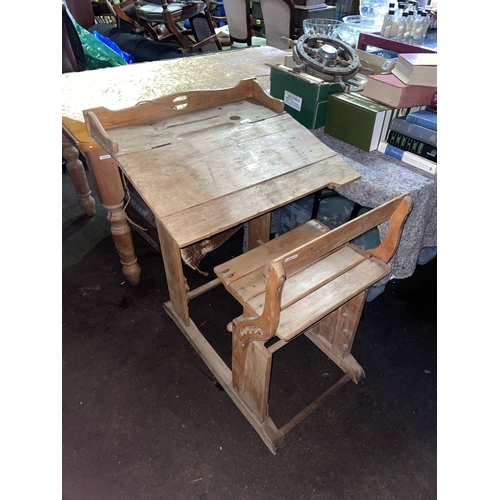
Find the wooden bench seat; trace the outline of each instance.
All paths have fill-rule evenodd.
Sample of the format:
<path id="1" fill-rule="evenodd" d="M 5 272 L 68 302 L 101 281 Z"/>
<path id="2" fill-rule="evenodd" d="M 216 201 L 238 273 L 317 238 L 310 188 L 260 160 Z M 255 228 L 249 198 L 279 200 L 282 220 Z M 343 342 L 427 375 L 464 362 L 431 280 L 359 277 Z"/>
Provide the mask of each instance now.
<path id="1" fill-rule="evenodd" d="M 328 314 L 390 273 L 390 266 L 373 258 L 366 252 L 354 245 L 346 245 L 314 262 L 288 274 L 282 290 L 280 320 L 275 334 L 282 340 L 288 341 L 305 330 Z M 245 269 L 245 259 L 234 259 L 226 272 L 216 269 L 217 273 L 226 287 L 240 303 L 245 304 L 254 316 L 260 316 L 263 312 L 265 300 L 265 288 L 266 284 L 265 269 L 269 262 L 266 253 L 261 252 L 261 266 L 254 270 Z M 317 221 L 310 221 L 295 230 L 281 236 L 303 237 L 307 226 L 324 226 Z M 275 252 L 279 251 L 280 247 L 276 245 Z M 230 274 L 232 278 L 225 280 Z"/>
<path id="2" fill-rule="evenodd" d="M 256 419 L 269 427 L 268 400 L 272 354 L 302 332 L 347 374 L 328 391 L 328 395 L 351 379 L 357 383 L 365 376 L 364 371 L 350 353 L 369 287 L 390 273 L 391 269 L 388 263 L 396 251 L 405 221 L 411 209 L 411 197 L 402 195 L 333 230 L 314 219 L 271 241 L 216 267 L 215 272 L 227 290 L 243 306 L 243 314 L 230 322 L 227 329 L 232 332 L 232 383 Z M 363 250 L 351 243 L 353 239 L 390 219 L 385 236 L 377 248 Z M 282 429 L 274 429 L 271 450 L 283 444 L 283 435 L 318 405 L 315 401 Z M 279 341 L 268 342 L 278 336 Z"/>

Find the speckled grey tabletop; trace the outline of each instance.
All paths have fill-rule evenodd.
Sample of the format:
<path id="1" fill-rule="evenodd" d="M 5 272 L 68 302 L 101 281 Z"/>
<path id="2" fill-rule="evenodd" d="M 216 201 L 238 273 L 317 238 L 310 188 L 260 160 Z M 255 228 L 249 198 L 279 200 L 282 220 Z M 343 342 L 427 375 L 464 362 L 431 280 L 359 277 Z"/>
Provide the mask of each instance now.
<path id="1" fill-rule="evenodd" d="M 392 275 L 383 280 L 379 284 L 386 282 L 391 278 L 401 279 L 411 276 L 416 268 L 420 253 L 424 248 L 437 246 L 437 176 L 420 170 L 376 151 L 366 152 L 343 142 L 324 133 L 324 127 L 312 131 L 315 136 L 338 153 L 348 163 L 361 174 L 361 179 L 347 186 L 336 189 L 338 193 L 347 198 L 364 206 L 373 208 L 401 194 L 409 193 L 413 201 L 413 208 L 406 222 L 398 250 L 390 263 L 392 267 Z M 387 228 L 387 224 L 379 228 L 383 237 Z"/>

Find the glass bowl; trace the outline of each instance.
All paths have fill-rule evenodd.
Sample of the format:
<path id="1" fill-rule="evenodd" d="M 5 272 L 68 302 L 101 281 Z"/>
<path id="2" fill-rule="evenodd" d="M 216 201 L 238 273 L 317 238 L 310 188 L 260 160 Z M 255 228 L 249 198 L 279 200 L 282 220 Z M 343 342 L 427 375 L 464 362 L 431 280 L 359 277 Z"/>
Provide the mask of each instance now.
<path id="1" fill-rule="evenodd" d="M 309 35 L 320 35 L 325 36 L 334 37 L 337 30 L 342 24 L 342 22 L 337 20 L 316 18 L 312 18 L 303 20 L 303 28 L 304 34 Z"/>
<path id="2" fill-rule="evenodd" d="M 355 48 L 358 42 L 359 34 L 364 31 L 368 31 L 369 32 L 374 30 L 367 29 L 360 23 L 360 15 L 344 16 L 342 24 L 337 31 L 337 37 L 351 46 Z"/>

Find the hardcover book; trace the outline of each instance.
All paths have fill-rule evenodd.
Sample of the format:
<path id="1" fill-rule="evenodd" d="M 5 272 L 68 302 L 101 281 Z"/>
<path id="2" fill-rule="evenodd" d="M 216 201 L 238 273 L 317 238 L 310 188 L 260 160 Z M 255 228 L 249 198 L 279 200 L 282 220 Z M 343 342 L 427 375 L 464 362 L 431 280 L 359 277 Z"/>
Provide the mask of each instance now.
<path id="1" fill-rule="evenodd" d="M 426 86 L 437 87 L 437 53 L 413 53 L 409 54 L 398 54 L 398 58 L 395 66 L 391 72 L 404 83 L 412 85 L 422 85 Z"/>
<path id="2" fill-rule="evenodd" d="M 378 147 L 378 151 L 401 161 L 431 174 L 437 174 L 437 163 L 432 162 L 419 156 L 387 143 L 386 141 L 381 141 Z"/>
<path id="3" fill-rule="evenodd" d="M 355 48 L 356 52 L 360 60 L 361 65 L 365 68 L 372 69 L 375 75 L 382 74 L 388 74 L 395 67 L 395 62 L 391 59 L 384 57 L 362 50 Z"/>
<path id="4" fill-rule="evenodd" d="M 328 98 L 324 132 L 345 142 L 366 151 L 376 150 L 380 140 L 386 136 L 390 122 L 392 118 L 391 114 L 393 110 L 389 107 L 362 96 L 354 92 L 331 95 Z"/>
<path id="5" fill-rule="evenodd" d="M 437 147 L 425 143 L 416 139 L 404 135 L 395 131 L 390 131 L 386 140 L 387 143 L 390 144 L 434 162 L 437 163 Z"/>
<path id="6" fill-rule="evenodd" d="M 426 106 L 430 104 L 434 96 L 437 91 L 437 87 L 417 85 L 409 85 L 404 83 L 393 74 L 387 74 L 383 75 L 368 75 L 368 80 L 362 91 L 362 95 L 381 103 L 394 108 L 404 108 L 418 106 Z"/>
<path id="7" fill-rule="evenodd" d="M 405 115 L 410 112 L 417 111 L 423 107 L 403 108 L 399 109 L 390 107 L 377 102 L 364 96 L 359 92 L 349 92 L 332 95 L 328 97 L 324 132 L 343 141 L 366 151 L 376 150 L 380 140 L 384 140 L 387 136 L 390 124 L 394 118 Z"/>
<path id="8" fill-rule="evenodd" d="M 437 113 L 424 109 L 409 113 L 406 118 L 407 122 L 419 125 L 425 127 L 434 131 L 437 131 Z"/>
<path id="9" fill-rule="evenodd" d="M 431 129 L 409 122 L 403 117 L 396 117 L 391 123 L 389 129 L 407 136 L 437 147 L 437 132 Z"/>

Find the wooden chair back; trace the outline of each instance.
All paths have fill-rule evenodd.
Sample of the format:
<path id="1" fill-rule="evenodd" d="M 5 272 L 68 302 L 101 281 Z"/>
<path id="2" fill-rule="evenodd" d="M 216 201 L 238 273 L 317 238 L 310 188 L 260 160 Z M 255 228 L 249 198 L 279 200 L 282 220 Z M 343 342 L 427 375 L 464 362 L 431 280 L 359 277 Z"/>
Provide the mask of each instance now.
<path id="1" fill-rule="evenodd" d="M 332 230 L 317 221 L 311 221 L 251 251 L 215 268 L 215 272 L 226 288 L 243 306 L 243 316 L 235 319 L 228 327 L 233 333 L 237 331 L 242 342 L 246 343 L 260 337 L 270 339 L 275 335 L 287 341 L 304 331 L 316 322 L 390 273 L 389 261 L 397 249 L 405 221 L 412 207 L 411 197 L 402 195 Z M 387 220 L 391 220 L 385 236 L 378 247 L 365 251 L 349 242 Z"/>
<path id="2" fill-rule="evenodd" d="M 197 0 L 193 0 L 182 4 L 170 3 L 166 0 L 134 0 L 136 16 L 148 34 L 156 41 L 170 41 L 174 39 L 179 44 L 181 52 L 186 53 L 199 52 L 210 52 L 223 50 L 215 32 L 214 24 L 205 2 Z M 158 35 L 158 28 L 154 27 L 163 24 L 168 31 L 168 35 Z M 184 21 L 189 21 L 193 27 L 189 30 L 184 27 Z"/>
<path id="3" fill-rule="evenodd" d="M 225 17 L 229 30 L 231 43 L 236 42 L 241 43 L 245 43 L 250 47 L 252 44 L 252 32 L 250 6 L 250 0 L 225 0 L 224 3 Z"/>
<path id="4" fill-rule="evenodd" d="M 265 27 L 266 44 L 286 51 L 289 47 L 289 43 L 285 39 L 294 39 L 295 27 L 295 3 L 291 0 L 259 0 Z"/>

